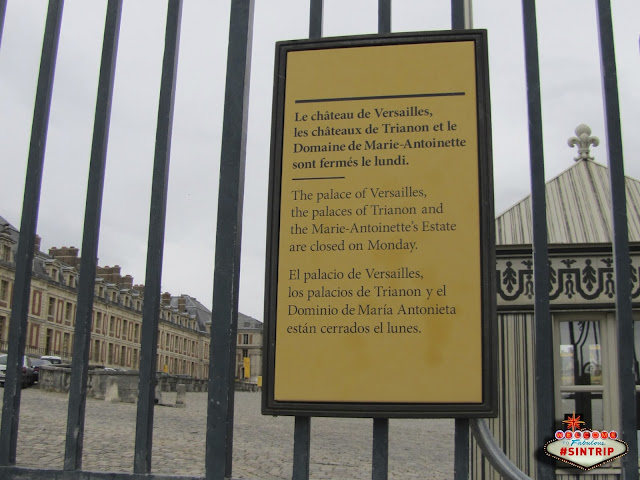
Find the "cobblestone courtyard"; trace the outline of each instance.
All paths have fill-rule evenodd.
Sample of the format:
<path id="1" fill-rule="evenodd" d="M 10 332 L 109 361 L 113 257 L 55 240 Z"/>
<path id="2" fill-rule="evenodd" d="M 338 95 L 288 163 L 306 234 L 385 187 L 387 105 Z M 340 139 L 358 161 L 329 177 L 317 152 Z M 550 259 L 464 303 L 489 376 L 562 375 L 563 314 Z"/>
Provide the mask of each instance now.
<path id="1" fill-rule="evenodd" d="M 290 417 L 268 417 L 260 415 L 260 393 L 237 392 L 234 435 L 233 470 L 234 478 L 261 480 L 291 479 L 292 467 L 294 419 Z M 389 479 L 416 479 L 453 479 L 453 419 L 433 420 L 391 420 L 389 440 Z M 161 474 L 204 475 L 204 465 L 207 393 L 187 393 L 187 408 L 156 407 L 153 444 L 153 472 Z M 312 418 L 310 474 L 311 479 L 371 479 L 372 419 L 359 419 Z M 22 391 L 17 465 L 62 470 L 66 432 L 67 394 L 40 391 L 37 387 Z M 132 472 L 136 405 L 128 403 L 110 403 L 93 399 L 87 399 L 83 469 L 91 471 Z M 162 402 L 169 403 L 175 399 L 175 393 L 164 393 Z"/>

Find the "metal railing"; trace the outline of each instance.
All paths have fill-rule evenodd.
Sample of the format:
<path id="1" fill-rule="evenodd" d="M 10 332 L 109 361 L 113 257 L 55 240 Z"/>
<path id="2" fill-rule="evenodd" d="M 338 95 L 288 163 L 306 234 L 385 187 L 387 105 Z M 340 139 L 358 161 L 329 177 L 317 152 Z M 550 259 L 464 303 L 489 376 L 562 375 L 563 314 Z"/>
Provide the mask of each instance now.
<path id="1" fill-rule="evenodd" d="M 223 123 L 214 281 L 213 320 L 211 333 L 205 473 L 206 479 L 230 479 L 232 470 L 235 343 L 237 328 L 246 130 L 254 0 L 231 0 L 226 92 Z M 122 0 L 108 0 L 88 182 L 69 400 L 64 471 L 15 468 L 21 393 L 21 368 L 7 368 L 0 436 L 0 475 L 4 478 L 114 478 L 108 473 L 82 472 L 83 439 L 92 309 L 111 103 L 122 6 Z M 118 478 L 193 478 L 151 474 L 151 454 L 154 411 L 155 372 L 170 149 L 182 5 L 182 0 L 168 0 L 168 5 L 155 150 L 145 284 L 134 464 L 132 474 L 118 474 Z M 629 270 L 630 262 L 613 33 L 609 0 L 597 0 L 613 210 L 620 397 L 621 433 L 631 448 L 622 461 L 623 479 L 638 478 L 633 340 Z M 535 296 L 536 401 L 538 408 L 536 431 L 539 446 L 554 435 L 553 357 L 548 292 L 549 280 L 542 126 L 535 0 L 522 0 L 528 100 L 530 161 L 533 212 L 535 292 L 544 292 Z M 19 365 L 22 354 L 58 353 L 34 351 L 25 344 L 35 238 L 48 123 L 64 0 L 49 0 L 30 143 L 14 283 L 14 295 L 7 346 L 9 365 Z M 469 477 L 469 433 L 472 429 L 487 456 L 506 478 L 527 478 L 498 450 L 483 420 L 456 419 L 455 479 Z M 309 478 L 311 417 L 295 417 L 293 479 Z M 388 461 L 389 419 L 373 418 L 372 479 L 387 479 Z M 451 0 L 453 29 L 471 28 L 471 0 Z M 309 37 L 322 37 L 323 0 L 310 0 Z M 378 33 L 391 32 L 391 0 L 378 0 Z M 554 464 L 542 461 L 537 463 L 537 479 L 555 478 Z M 0 0 L 0 40 L 8 0 Z"/>

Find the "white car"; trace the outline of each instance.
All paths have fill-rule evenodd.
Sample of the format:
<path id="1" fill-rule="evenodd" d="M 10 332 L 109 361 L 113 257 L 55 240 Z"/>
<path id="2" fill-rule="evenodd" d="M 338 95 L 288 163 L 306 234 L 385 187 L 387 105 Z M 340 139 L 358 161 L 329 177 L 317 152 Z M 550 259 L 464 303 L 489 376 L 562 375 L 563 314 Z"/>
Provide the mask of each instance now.
<path id="1" fill-rule="evenodd" d="M 62 359 L 58 356 L 47 355 L 39 357 L 43 360 L 47 360 L 52 364 L 57 365 L 62 363 Z"/>
<path id="2" fill-rule="evenodd" d="M 30 357 L 26 356 L 23 357 L 22 380 L 22 388 L 34 384 L 36 380 L 35 374 Z M 4 387 L 6 374 L 7 364 L 7 354 L 0 354 L 0 386 Z"/>

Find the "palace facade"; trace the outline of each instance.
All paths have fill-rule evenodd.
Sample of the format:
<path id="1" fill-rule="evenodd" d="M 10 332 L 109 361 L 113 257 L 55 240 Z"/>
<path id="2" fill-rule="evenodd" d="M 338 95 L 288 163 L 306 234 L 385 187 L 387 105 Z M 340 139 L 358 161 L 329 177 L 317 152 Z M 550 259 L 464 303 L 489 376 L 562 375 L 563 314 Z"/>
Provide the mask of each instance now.
<path id="1" fill-rule="evenodd" d="M 25 353 L 30 356 L 59 355 L 65 363 L 70 363 L 72 358 L 77 301 L 77 286 L 80 261 L 79 249 L 74 247 L 51 248 L 47 254 L 40 251 L 40 238 L 36 239 Z M 121 275 L 121 266 L 97 267 L 90 345 L 90 364 L 103 367 L 137 370 L 139 366 L 144 285 L 134 285 L 131 275 Z M 163 292 L 160 308 L 157 360 L 157 371 L 203 379 L 208 377 L 210 339 L 211 311 L 193 297 L 184 294 L 176 296 Z M 7 351 L 9 326 L 15 269 L 14 257 L 19 236 L 18 230 L 0 216 L 0 351 Z M 249 378 L 256 382 L 261 368 L 262 336 L 262 322 L 239 313 L 237 379 L 244 379 L 244 357 L 250 358 L 251 370 Z"/>

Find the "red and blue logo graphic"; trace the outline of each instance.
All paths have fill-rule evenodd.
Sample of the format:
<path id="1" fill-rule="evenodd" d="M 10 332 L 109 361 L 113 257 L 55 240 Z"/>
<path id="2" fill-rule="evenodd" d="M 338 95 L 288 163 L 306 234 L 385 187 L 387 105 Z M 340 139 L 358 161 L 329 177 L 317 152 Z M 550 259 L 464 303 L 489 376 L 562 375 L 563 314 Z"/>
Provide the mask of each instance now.
<path id="1" fill-rule="evenodd" d="M 547 455 L 584 470 L 591 470 L 626 454 L 628 450 L 628 445 L 618 437 L 618 433 L 614 430 L 592 430 L 580 427 L 585 423 L 574 413 L 562 422 L 566 424 L 566 430 L 559 430 L 555 432 L 555 438 L 545 444 L 544 450 Z"/>

